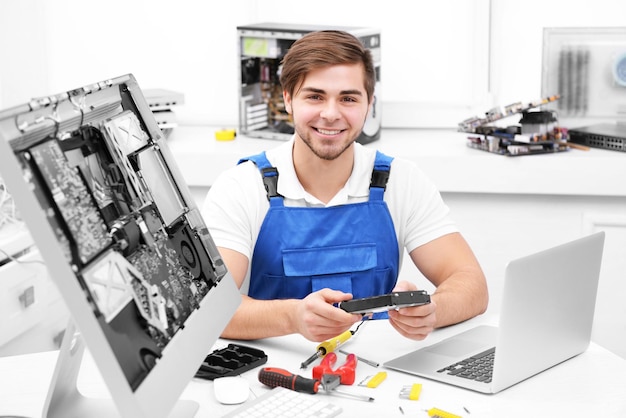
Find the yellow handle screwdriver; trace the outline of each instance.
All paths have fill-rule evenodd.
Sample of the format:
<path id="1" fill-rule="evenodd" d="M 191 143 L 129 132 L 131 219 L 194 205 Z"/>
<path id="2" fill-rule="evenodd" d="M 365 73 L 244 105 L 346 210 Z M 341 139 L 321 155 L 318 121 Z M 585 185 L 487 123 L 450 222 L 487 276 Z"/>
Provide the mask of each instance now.
<path id="1" fill-rule="evenodd" d="M 318 345 L 316 353 L 309 358 L 301 364 L 301 369 L 305 369 L 318 358 L 324 357 L 327 353 L 332 352 L 347 341 L 355 332 L 348 330 L 337 336 L 323 342 Z"/>

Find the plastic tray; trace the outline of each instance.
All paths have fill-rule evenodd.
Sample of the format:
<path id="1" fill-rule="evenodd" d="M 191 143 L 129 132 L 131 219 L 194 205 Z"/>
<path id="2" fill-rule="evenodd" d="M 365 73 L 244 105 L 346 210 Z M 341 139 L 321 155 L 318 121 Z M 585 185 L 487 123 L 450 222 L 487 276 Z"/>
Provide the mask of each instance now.
<path id="1" fill-rule="evenodd" d="M 210 380 L 221 377 L 238 375 L 264 364 L 267 362 L 267 355 L 261 350 L 237 344 L 230 344 L 225 348 L 216 350 L 206 356 L 199 369 L 194 377 Z"/>

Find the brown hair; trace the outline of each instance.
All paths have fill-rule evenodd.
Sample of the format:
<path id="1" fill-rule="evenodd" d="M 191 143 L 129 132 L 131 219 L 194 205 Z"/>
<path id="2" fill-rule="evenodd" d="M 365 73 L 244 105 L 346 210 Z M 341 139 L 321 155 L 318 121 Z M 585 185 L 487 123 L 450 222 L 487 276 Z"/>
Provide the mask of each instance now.
<path id="1" fill-rule="evenodd" d="M 308 73 L 313 70 L 330 66 L 344 64 L 357 64 L 362 63 L 364 67 L 364 87 L 367 93 L 368 101 L 372 101 L 376 80 L 376 76 L 371 53 L 356 37 L 344 31 L 330 30 L 310 32 L 292 44 L 283 59 L 280 80 L 283 89 L 293 97 L 295 89 L 301 84 Z"/>

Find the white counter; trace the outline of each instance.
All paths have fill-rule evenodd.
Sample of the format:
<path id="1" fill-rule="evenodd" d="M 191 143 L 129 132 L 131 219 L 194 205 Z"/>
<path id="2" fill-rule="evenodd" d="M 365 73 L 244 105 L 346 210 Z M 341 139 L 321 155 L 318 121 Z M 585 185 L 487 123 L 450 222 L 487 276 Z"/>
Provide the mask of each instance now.
<path id="1" fill-rule="evenodd" d="M 626 196 L 626 153 L 597 149 L 586 151 L 574 149 L 561 153 L 526 156 L 508 157 L 466 147 L 467 134 L 448 130 L 387 129 L 382 132 L 381 139 L 367 145 L 393 156 L 403 157 L 415 161 L 431 177 L 442 192 L 479 193 L 498 193 L 601 196 Z M 167 142 L 179 162 L 183 175 L 190 186 L 210 186 L 220 172 L 236 163 L 238 159 L 280 145 L 280 141 L 237 136 L 233 141 L 222 142 L 215 140 L 214 134 L 217 128 L 202 126 L 184 126 L 174 129 Z"/>

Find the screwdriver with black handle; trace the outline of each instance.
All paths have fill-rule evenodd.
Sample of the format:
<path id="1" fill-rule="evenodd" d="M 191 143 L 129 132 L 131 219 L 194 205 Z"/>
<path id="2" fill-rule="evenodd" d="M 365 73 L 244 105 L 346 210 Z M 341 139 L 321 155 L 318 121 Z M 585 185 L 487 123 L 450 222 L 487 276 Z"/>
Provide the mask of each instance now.
<path id="1" fill-rule="evenodd" d="M 258 378 L 260 382 L 270 387 L 275 387 L 280 386 L 294 391 L 312 394 L 318 393 L 320 381 L 316 379 L 311 379 L 298 375 L 292 373 L 284 369 L 271 367 L 264 367 L 259 372 Z"/>
<path id="2" fill-rule="evenodd" d="M 340 379 L 338 375 L 331 375 L 327 374 L 322 376 L 322 381 L 315 379 L 311 379 L 300 376 L 281 368 L 265 367 L 260 370 L 258 377 L 260 382 L 272 388 L 281 386 L 294 391 L 312 394 L 318 393 L 320 385 L 328 393 L 339 395 L 370 402 L 374 401 L 374 398 L 367 395 L 362 395 L 339 391 L 335 388 L 340 384 Z"/>

